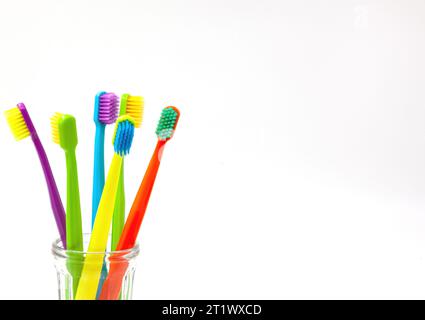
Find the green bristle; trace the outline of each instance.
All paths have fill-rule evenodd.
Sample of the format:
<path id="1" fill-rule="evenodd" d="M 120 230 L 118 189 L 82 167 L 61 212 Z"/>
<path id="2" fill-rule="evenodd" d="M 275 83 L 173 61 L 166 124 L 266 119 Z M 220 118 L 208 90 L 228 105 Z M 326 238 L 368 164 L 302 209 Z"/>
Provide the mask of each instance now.
<path id="1" fill-rule="evenodd" d="M 171 138 L 175 130 L 178 119 L 178 113 L 175 109 L 171 107 L 167 107 L 162 110 L 161 116 L 157 126 L 156 133 L 158 137 L 159 140 L 167 140 Z"/>

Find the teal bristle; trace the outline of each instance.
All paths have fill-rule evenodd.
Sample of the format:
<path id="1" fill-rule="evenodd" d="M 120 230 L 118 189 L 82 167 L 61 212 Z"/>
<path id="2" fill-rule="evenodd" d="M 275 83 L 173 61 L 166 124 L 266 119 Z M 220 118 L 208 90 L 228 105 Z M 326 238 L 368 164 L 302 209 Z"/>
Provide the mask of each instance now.
<path id="1" fill-rule="evenodd" d="M 179 116 L 179 113 L 177 109 L 173 107 L 168 107 L 163 109 L 157 126 L 156 133 L 159 140 L 166 140 L 170 139 L 173 135 L 174 131 L 176 127 Z"/>

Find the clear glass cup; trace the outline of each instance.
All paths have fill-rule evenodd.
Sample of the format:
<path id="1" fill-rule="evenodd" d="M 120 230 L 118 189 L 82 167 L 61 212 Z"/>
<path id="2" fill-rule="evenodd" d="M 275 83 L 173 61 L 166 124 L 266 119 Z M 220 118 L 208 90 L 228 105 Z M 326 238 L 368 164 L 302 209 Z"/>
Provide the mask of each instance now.
<path id="1" fill-rule="evenodd" d="M 136 258 L 139 253 L 139 246 L 137 245 L 130 250 L 98 252 L 94 253 L 86 251 L 89 243 L 91 234 L 83 234 L 84 246 L 84 251 L 79 251 L 65 250 L 60 239 L 53 242 L 52 247 L 52 253 L 54 257 L 58 281 L 58 290 L 59 300 L 74 300 L 80 276 L 86 257 L 90 256 L 98 261 L 103 259 L 103 265 L 99 283 L 99 287 L 96 299 L 100 298 L 100 289 L 107 277 L 112 264 L 114 268 L 120 269 L 121 273 L 118 279 L 118 284 L 120 287 L 118 299 L 125 300 L 131 300 L 133 292 L 133 284 L 136 265 Z M 114 276 L 115 286 L 117 283 L 117 277 Z"/>

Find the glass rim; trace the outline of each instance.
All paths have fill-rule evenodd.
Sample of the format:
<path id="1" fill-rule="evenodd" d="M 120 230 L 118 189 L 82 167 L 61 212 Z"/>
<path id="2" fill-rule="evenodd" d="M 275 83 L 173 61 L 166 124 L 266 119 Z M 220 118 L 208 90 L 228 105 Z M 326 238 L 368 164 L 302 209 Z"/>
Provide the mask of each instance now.
<path id="1" fill-rule="evenodd" d="M 60 238 L 57 239 L 52 242 L 52 252 L 54 256 L 58 256 L 64 258 L 68 258 L 69 254 L 97 255 L 104 255 L 111 256 L 116 255 L 130 259 L 136 257 L 140 251 L 138 243 L 135 244 L 135 246 L 129 249 L 120 250 L 112 251 L 105 250 L 104 252 L 89 252 L 86 250 L 82 251 L 76 250 L 68 250 L 63 247 L 62 242 Z M 83 235 L 90 235 L 90 233 L 86 233 Z"/>

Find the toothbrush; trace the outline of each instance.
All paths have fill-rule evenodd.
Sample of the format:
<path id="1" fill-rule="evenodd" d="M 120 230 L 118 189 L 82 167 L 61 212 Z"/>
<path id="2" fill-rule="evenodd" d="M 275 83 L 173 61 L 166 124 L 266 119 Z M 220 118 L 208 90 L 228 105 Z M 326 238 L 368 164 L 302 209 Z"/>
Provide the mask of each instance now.
<path id="1" fill-rule="evenodd" d="M 31 136 L 33 142 L 40 160 L 46 181 L 53 213 L 63 246 L 66 248 L 66 232 L 65 211 L 60 196 L 46 153 L 27 110 L 27 109 L 23 103 L 19 103 L 16 107 L 5 112 L 6 119 L 15 138 L 18 141 Z"/>
<path id="2" fill-rule="evenodd" d="M 51 119 L 52 137 L 53 141 L 61 147 L 65 151 L 67 174 L 67 197 L 66 224 L 67 250 L 83 252 L 83 238 L 79 186 L 77 164 L 75 151 L 78 143 L 78 138 L 77 134 L 76 121 L 74 117 L 70 115 L 64 115 L 60 113 L 55 113 Z M 82 266 L 82 257 L 69 253 L 71 258 L 68 262 L 68 268 L 72 276 L 73 284 L 73 292 L 75 293 L 77 289 Z"/>
<path id="3" fill-rule="evenodd" d="M 110 228 L 111 224 L 121 167 L 123 157 L 129 153 L 134 135 L 134 120 L 129 116 L 122 116 L 118 118 L 114 135 L 114 154 L 99 205 L 86 257 L 84 263 L 76 295 L 76 300 L 95 300 L 96 294 L 99 282 Z"/>
<path id="4" fill-rule="evenodd" d="M 156 131 L 158 139 L 157 145 L 135 199 L 127 219 L 118 244 L 116 251 L 121 251 L 130 249 L 134 247 L 147 207 L 152 189 L 156 178 L 165 144 L 172 138 L 180 116 L 179 110 L 174 107 L 168 107 L 163 109 Z M 127 266 L 123 261 L 119 259 L 122 253 L 117 253 L 111 256 L 111 261 L 109 273 L 103 285 L 101 293 L 99 297 L 100 300 L 114 300 L 118 299 L 121 290 L 122 280 L 126 274 Z"/>
<path id="5" fill-rule="evenodd" d="M 92 228 L 94 223 L 99 203 L 105 182 L 104 155 L 105 126 L 113 123 L 117 120 L 118 106 L 118 97 L 113 93 L 108 93 L 101 91 L 95 96 L 94 119 L 96 127 L 94 157 L 93 191 L 92 198 Z"/>
<path id="6" fill-rule="evenodd" d="M 125 218 L 125 201 L 124 178 L 124 161 L 122 162 L 121 172 L 118 187 L 112 223 L 111 251 L 115 250 L 122 232 L 124 226 Z M 120 109 L 120 116 L 127 114 L 133 118 L 134 122 L 135 128 L 140 128 L 143 119 L 144 103 L 143 97 L 137 96 L 132 96 L 128 94 L 124 94 L 121 96 Z"/>
<path id="7" fill-rule="evenodd" d="M 94 155 L 93 185 L 92 200 L 92 217 L 91 226 L 93 227 L 99 203 L 103 190 L 105 182 L 104 155 L 104 151 L 105 129 L 106 125 L 113 124 L 116 120 L 118 116 L 118 97 L 113 93 L 109 93 L 102 91 L 95 96 L 94 120 L 96 128 L 95 138 Z M 102 272 L 103 276 L 102 278 L 106 277 L 107 271 L 106 266 L 104 266 Z M 102 280 L 100 284 L 101 286 L 103 281 Z"/>

